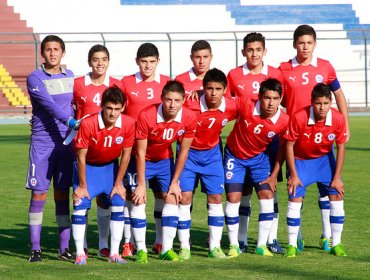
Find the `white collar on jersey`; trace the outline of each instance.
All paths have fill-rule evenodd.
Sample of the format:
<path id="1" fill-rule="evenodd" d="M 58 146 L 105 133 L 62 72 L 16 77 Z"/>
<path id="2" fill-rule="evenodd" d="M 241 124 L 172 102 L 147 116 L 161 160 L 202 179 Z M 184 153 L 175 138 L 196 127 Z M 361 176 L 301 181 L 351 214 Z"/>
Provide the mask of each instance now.
<path id="1" fill-rule="evenodd" d="M 268 65 L 264 63 L 263 62 L 263 66 L 260 73 L 264 75 L 267 75 L 268 73 Z M 244 63 L 242 69 L 243 67 L 243 75 L 246 75 L 251 73 L 249 69 L 248 68 L 247 63 Z"/>
<path id="2" fill-rule="evenodd" d="M 189 75 L 190 81 L 193 81 L 197 79 L 197 77 L 193 69 L 193 66 L 189 71 Z"/>
<path id="3" fill-rule="evenodd" d="M 310 116 L 308 120 L 308 125 L 314 125 L 316 123 L 315 120 L 313 107 L 311 105 L 310 110 Z M 332 126 L 332 112 L 330 108 L 329 110 L 326 117 L 325 124 L 327 126 Z"/>
<path id="4" fill-rule="evenodd" d="M 163 114 L 163 104 L 161 104 L 158 106 L 157 117 L 157 123 L 161 123 L 166 121 L 165 120 Z M 181 123 L 182 117 L 182 112 L 183 108 L 181 108 L 177 114 L 174 120 L 176 122 Z"/>
<path id="5" fill-rule="evenodd" d="M 311 61 L 310 64 L 311 65 L 315 67 L 317 67 L 318 62 L 317 62 L 318 60 L 316 56 L 313 56 Z M 292 60 L 292 67 L 294 68 L 300 65 L 297 60 L 296 55 Z"/>
<path id="6" fill-rule="evenodd" d="M 260 109 L 261 104 L 259 100 L 257 100 L 253 111 L 253 115 L 259 115 L 260 117 L 261 113 L 261 107 Z M 281 112 L 280 108 L 279 107 L 275 115 L 271 118 L 270 119 L 273 124 L 276 124 L 280 116 Z"/>
<path id="7" fill-rule="evenodd" d="M 139 83 L 143 81 L 143 79 L 140 73 L 141 72 L 137 72 L 136 74 L 135 72 L 136 83 Z M 159 73 L 155 73 L 154 81 L 157 81 L 155 82 L 160 83 L 160 75 Z"/>
<path id="8" fill-rule="evenodd" d="M 92 84 L 91 77 L 92 72 L 90 72 L 86 74 L 84 78 L 84 82 L 85 86 L 87 86 Z M 103 84 L 107 87 L 109 87 L 109 76 L 107 73 L 103 82 Z"/>
<path id="9" fill-rule="evenodd" d="M 201 113 L 202 113 L 209 110 L 209 109 L 206 103 L 205 94 L 203 94 L 200 98 L 200 105 Z M 218 106 L 218 110 L 224 113 L 226 108 L 226 104 L 225 99 L 226 98 L 222 97 L 221 103 L 219 107 Z"/>
<path id="10" fill-rule="evenodd" d="M 105 125 L 101 114 L 103 113 L 99 111 L 98 118 L 99 129 L 104 129 L 105 127 Z M 121 128 L 122 126 L 122 118 L 121 114 L 120 114 L 116 121 L 116 122 L 114 126 L 118 128 Z"/>

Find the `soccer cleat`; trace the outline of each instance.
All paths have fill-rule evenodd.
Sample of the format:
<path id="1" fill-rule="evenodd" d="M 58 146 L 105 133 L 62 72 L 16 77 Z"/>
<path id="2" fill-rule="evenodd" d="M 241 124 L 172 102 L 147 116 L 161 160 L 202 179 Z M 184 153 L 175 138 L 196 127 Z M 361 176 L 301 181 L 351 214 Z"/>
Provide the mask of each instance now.
<path id="1" fill-rule="evenodd" d="M 182 260 L 189 260 L 191 257 L 191 251 L 189 249 L 185 248 L 181 248 L 179 252 L 179 258 Z"/>
<path id="2" fill-rule="evenodd" d="M 296 247 L 292 245 L 288 245 L 285 251 L 284 257 L 289 257 L 287 258 L 296 257 L 298 252 L 298 251 L 297 247 Z"/>
<path id="3" fill-rule="evenodd" d="M 29 262 L 41 262 L 42 260 L 42 255 L 41 250 L 32 250 L 30 255 Z"/>
<path id="4" fill-rule="evenodd" d="M 227 256 L 229 257 L 227 258 L 233 258 L 238 257 L 241 253 L 240 248 L 236 245 L 230 245 L 229 251 Z"/>
<path id="5" fill-rule="evenodd" d="M 239 248 L 241 253 L 243 253 L 247 252 L 248 248 L 248 244 L 243 241 L 238 241 L 239 243 Z"/>
<path id="6" fill-rule="evenodd" d="M 331 254 L 335 255 L 336 256 L 344 256 L 342 257 L 348 256 L 343 247 L 341 243 L 331 248 L 330 253 Z"/>
<path id="7" fill-rule="evenodd" d="M 273 255 L 269 250 L 267 247 L 268 246 L 258 246 L 260 247 L 256 247 L 255 252 L 255 254 L 263 256 L 267 256 L 272 257 Z"/>
<path id="8" fill-rule="evenodd" d="M 227 259 L 227 257 L 221 248 L 222 247 L 216 247 L 211 251 L 209 252 L 208 257 L 210 258 L 223 259 Z"/>
<path id="9" fill-rule="evenodd" d="M 142 264 L 147 263 L 148 263 L 148 254 L 147 252 L 143 250 L 139 250 L 137 254 L 135 262 L 138 263 Z"/>
<path id="10" fill-rule="evenodd" d="M 118 254 L 113 254 L 115 255 L 110 256 L 108 260 L 108 261 L 112 263 L 123 264 L 127 264 L 127 261 L 124 259 Z"/>
<path id="11" fill-rule="evenodd" d="M 157 254 L 160 254 L 162 250 L 162 244 L 158 243 L 154 243 L 152 247 L 153 252 Z"/>
<path id="12" fill-rule="evenodd" d="M 321 237 L 319 241 L 319 244 L 320 248 L 324 250 L 326 252 L 330 252 L 331 248 L 331 238 L 326 238 L 322 236 Z"/>
<path id="13" fill-rule="evenodd" d="M 303 238 L 298 238 L 297 241 L 297 249 L 298 253 L 302 252 L 304 249 L 305 243 Z"/>
<path id="14" fill-rule="evenodd" d="M 271 251 L 269 252 L 280 254 L 284 254 L 285 252 L 286 251 L 282 248 L 277 239 L 275 239 L 274 238 L 273 243 L 267 245 L 267 248 Z"/>
<path id="15" fill-rule="evenodd" d="M 61 260 L 70 261 L 74 260 L 74 256 L 70 253 L 68 249 L 65 249 L 64 253 L 60 254 L 59 254 L 58 258 Z"/>
<path id="16" fill-rule="evenodd" d="M 180 261 L 180 259 L 178 255 L 171 249 L 169 250 L 164 253 L 159 255 L 159 257 L 161 260 L 176 261 Z"/>
<path id="17" fill-rule="evenodd" d="M 133 256 L 134 254 L 135 246 L 130 242 L 128 242 L 123 244 L 123 250 L 121 255 L 122 257 L 129 256 Z"/>
<path id="18" fill-rule="evenodd" d="M 87 263 L 87 256 L 85 255 L 77 255 L 74 263 L 76 265 L 86 265 Z"/>
<path id="19" fill-rule="evenodd" d="M 102 248 L 104 249 L 100 249 L 98 253 L 99 258 L 100 257 L 109 258 L 110 254 L 110 252 L 108 248 Z"/>

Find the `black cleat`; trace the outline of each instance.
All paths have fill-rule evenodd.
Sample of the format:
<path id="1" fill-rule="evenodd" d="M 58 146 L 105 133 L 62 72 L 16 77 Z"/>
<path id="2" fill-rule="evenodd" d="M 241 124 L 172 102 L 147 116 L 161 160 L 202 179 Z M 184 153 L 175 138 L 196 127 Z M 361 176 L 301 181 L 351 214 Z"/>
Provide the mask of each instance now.
<path id="1" fill-rule="evenodd" d="M 70 253 L 68 249 L 65 249 L 64 253 L 60 254 L 59 254 L 58 258 L 61 260 L 70 261 L 74 261 L 75 257 Z"/>
<path id="2" fill-rule="evenodd" d="M 41 262 L 42 260 L 42 254 L 40 250 L 32 250 L 30 255 L 29 262 Z"/>

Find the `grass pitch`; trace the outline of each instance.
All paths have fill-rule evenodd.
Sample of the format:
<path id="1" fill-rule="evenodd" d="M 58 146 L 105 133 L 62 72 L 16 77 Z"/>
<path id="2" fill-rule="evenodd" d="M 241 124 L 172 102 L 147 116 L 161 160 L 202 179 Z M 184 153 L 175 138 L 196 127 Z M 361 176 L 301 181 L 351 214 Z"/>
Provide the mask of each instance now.
<path id="1" fill-rule="evenodd" d="M 153 206 L 152 194 L 148 194 L 148 204 L 147 208 L 148 224 L 147 244 L 149 251 L 149 263 L 144 265 L 135 264 L 132 258 L 128 265 L 124 266 L 109 263 L 105 260 L 96 256 L 97 246 L 96 208 L 94 204 L 89 214 L 89 258 L 87 266 L 82 267 L 58 260 L 57 228 L 54 215 L 54 206 L 51 189 L 45 209 L 42 236 L 43 263 L 28 263 L 29 250 L 28 219 L 27 215 L 30 193 L 24 189 L 28 161 L 29 125 L 0 125 L 0 145 L 1 149 L 0 166 L 0 279 L 144 279 L 207 279 L 216 277 L 222 279 L 370 279 L 370 252 L 369 248 L 370 232 L 370 212 L 367 208 L 370 198 L 370 141 L 370 117 L 350 117 L 352 136 L 347 146 L 346 159 L 343 174 L 345 185 L 345 205 L 346 215 L 342 242 L 349 256 L 344 258 L 331 256 L 319 249 L 318 243 L 321 232 L 320 213 L 317 204 L 317 186 L 311 186 L 308 191 L 304 206 L 302 218 L 302 227 L 306 245 L 305 251 L 294 259 L 287 259 L 279 255 L 270 258 L 253 255 L 257 234 L 258 203 L 255 195 L 252 202 L 252 212 L 249 236 L 250 250 L 238 258 L 227 260 L 208 259 L 206 242 L 208 234 L 207 225 L 206 197 L 197 190 L 194 203 L 191 237 L 193 245 L 192 250 L 192 257 L 189 261 L 174 263 L 159 261 L 157 256 L 151 253 L 150 247 L 154 239 Z M 284 181 L 278 187 L 280 216 L 278 240 L 285 246 L 287 242 L 286 217 L 287 196 Z M 229 245 L 225 228 L 221 247 L 226 251 Z M 228 135 L 229 125 L 223 134 Z M 70 246 L 74 250 L 73 239 Z M 176 241 L 175 249 L 179 248 Z"/>

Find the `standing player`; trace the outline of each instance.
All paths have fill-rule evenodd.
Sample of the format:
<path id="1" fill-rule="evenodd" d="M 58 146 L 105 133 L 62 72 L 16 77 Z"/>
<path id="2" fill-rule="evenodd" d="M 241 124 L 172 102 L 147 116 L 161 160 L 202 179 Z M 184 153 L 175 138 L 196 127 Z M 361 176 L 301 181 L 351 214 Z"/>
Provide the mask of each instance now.
<path id="1" fill-rule="evenodd" d="M 283 150 L 281 147 L 272 173 L 269 158 L 265 152 L 268 147 L 276 136 L 280 137 L 285 132 L 288 121 L 288 117 L 279 107 L 282 96 L 282 87 L 280 82 L 275 79 L 267 79 L 261 83 L 259 91 L 259 98 L 256 102 L 247 98 L 242 98 L 237 100 L 239 116 L 227 140 L 225 151 L 224 165 L 225 173 L 225 185 L 227 201 L 225 209 L 226 221 L 230 243 L 229 257 L 237 257 L 240 253 L 238 241 L 239 213 L 239 207 L 244 185 L 245 175 L 249 174 L 259 200 L 260 208 L 259 221 L 258 226 L 259 230 L 256 250 L 256 254 L 266 256 L 272 256 L 266 245 L 271 227 L 273 222 L 274 206 L 274 193 L 276 190 L 277 176 L 283 160 Z"/>
<path id="2" fill-rule="evenodd" d="M 220 246 L 224 221 L 224 214 L 222 206 L 222 195 L 224 191 L 224 173 L 222 161 L 222 149 L 219 136 L 223 127 L 230 121 L 235 119 L 236 115 L 236 104 L 234 100 L 228 99 L 223 97 L 227 86 L 227 78 L 223 72 L 215 68 L 208 71 L 204 77 L 203 82 L 204 94 L 200 96 L 200 101 L 195 101 L 187 100 L 185 104 L 193 111 L 197 113 L 197 121 L 198 125 L 196 134 L 192 143 L 184 169 L 179 179 L 182 192 L 182 197 L 179 207 L 179 222 L 178 233 L 180 244 L 180 258 L 185 260 L 191 258 L 190 243 L 191 212 L 190 210 L 194 189 L 198 184 L 201 179 L 202 191 L 207 194 L 208 209 L 209 245 L 209 257 L 214 258 L 227 258 Z"/>
<path id="3" fill-rule="evenodd" d="M 157 104 L 161 103 L 161 95 L 163 87 L 170 78 L 164 75 L 158 74 L 156 70 L 159 63 L 159 52 L 156 46 L 151 43 L 144 43 L 137 49 L 136 62 L 140 71 L 132 75 L 127 76 L 122 79 L 122 88 L 127 100 L 127 105 L 124 113 L 130 116 L 137 120 L 140 112 L 146 107 L 153 104 Z M 154 192 L 155 199 L 154 208 L 154 215 L 156 227 L 156 234 L 155 241 L 152 248 L 159 254 L 161 250 L 162 242 L 161 219 L 161 215 L 163 207 L 163 200 L 160 193 Z M 134 245 L 130 242 L 131 238 L 131 231 L 136 229 L 130 229 L 129 209 L 131 206 L 130 198 L 128 198 L 127 205 L 125 208 L 125 239 L 123 247 L 123 256 L 129 256 L 133 254 L 134 249 Z M 127 175 L 129 180 L 134 180 L 138 174 L 130 174 Z M 130 160 L 135 161 L 134 157 Z M 156 182 L 150 182 L 153 184 Z"/>
<path id="4" fill-rule="evenodd" d="M 203 40 L 198 40 L 192 45 L 190 58 L 194 66 L 188 71 L 176 76 L 175 80 L 176 80 L 182 83 L 184 87 L 187 96 L 191 95 L 195 92 L 203 89 L 203 79 L 210 67 L 210 64 L 213 58 L 211 46 L 207 41 Z"/>
<path id="5" fill-rule="evenodd" d="M 329 196 L 330 202 L 330 216 L 332 243 L 332 247 L 329 253 L 339 256 L 347 256 L 341 244 L 341 237 L 345 215 L 343 205 L 344 187 L 341 177 L 341 173 L 344 162 L 345 152 L 346 132 L 345 119 L 337 110 L 330 108 L 332 104 L 331 91 L 331 87 L 323 83 L 319 83 L 313 87 L 311 98 L 311 106 L 306 107 L 293 114 L 290 120 L 287 133 L 284 137 L 287 141 L 286 146 L 286 158 L 290 173 L 288 180 L 288 190 L 289 196 L 287 217 L 289 246 L 288 244 L 285 256 L 294 258 L 297 254 L 297 240 L 300 223 L 302 197 L 304 197 L 307 186 L 316 182 L 319 183 L 320 192 Z M 337 152 L 336 160 L 332 151 L 334 142 L 336 142 Z"/>
<path id="6" fill-rule="evenodd" d="M 137 185 L 131 185 L 131 198 L 133 203 L 130 215 L 133 227 L 133 232 L 138 251 L 137 258 L 137 262 L 142 263 L 147 263 L 147 255 L 145 242 L 146 228 L 146 217 L 145 213 L 146 197 L 146 180 L 155 179 L 156 185 L 149 184 L 153 191 L 161 194 L 165 202 L 162 213 L 162 221 L 163 243 L 160 259 L 174 261 L 178 261 L 180 257 L 172 250 L 173 240 L 176 235 L 179 211 L 178 204 L 181 199 L 181 190 L 179 186 L 178 180 L 185 163 L 192 140 L 194 136 L 197 123 L 195 114 L 186 108 L 182 108 L 185 93 L 182 84 L 176 81 L 168 81 L 162 91 L 162 103 L 148 107 L 141 112 L 137 124 L 136 139 L 137 137 L 136 149 Z M 174 167 L 173 158 L 172 143 L 178 140 L 182 143 Z M 132 175 L 136 171 L 131 169 Z M 128 168 L 136 168 L 132 165 Z"/>
<path id="7" fill-rule="evenodd" d="M 29 218 L 31 249 L 30 262 L 38 262 L 42 260 L 40 241 L 44 206 L 51 180 L 53 179 L 54 195 L 56 210 L 56 220 L 58 225 L 60 244 L 58 258 L 68 260 L 73 258 L 69 251 L 70 227 L 69 192 L 72 176 L 73 152 L 70 145 L 64 146 L 63 141 L 70 128 L 77 129 L 77 123 L 73 116 L 72 104 L 74 75 L 71 71 L 61 67 L 61 60 L 65 53 L 65 42 L 56 35 L 47 35 L 41 43 L 41 55 L 45 61 L 40 68 L 31 73 L 27 78 L 27 86 L 32 105 L 31 134 L 31 139 L 29 155 L 29 167 L 26 188 L 32 190 L 29 211 Z"/>
<path id="8" fill-rule="evenodd" d="M 350 134 L 348 118 L 347 103 L 334 69 L 330 62 L 314 56 L 314 50 L 316 46 L 316 32 L 310 25 L 301 25 L 296 28 L 293 37 L 293 46 L 297 51 L 296 56 L 287 62 L 281 63 L 280 68 L 283 76 L 285 87 L 285 93 L 283 102 L 288 115 L 292 115 L 296 112 L 305 107 L 310 105 L 311 93 L 314 86 L 320 82 L 327 84 L 334 94 L 339 111 L 344 115 L 348 142 Z M 323 231 L 320 240 L 320 247 L 326 251 L 330 250 L 329 242 L 331 237 L 330 222 L 329 218 L 330 214 L 330 207 L 329 198 L 320 193 L 319 198 L 319 206 L 321 211 Z M 301 232 L 298 241 L 298 249 L 303 250 L 304 244 Z"/>
<path id="9" fill-rule="evenodd" d="M 121 85 L 120 81 L 108 75 L 107 74 L 110 58 L 108 49 L 105 46 L 97 44 L 90 48 L 88 55 L 88 63 L 92 71 L 84 76 L 75 79 L 74 86 L 74 101 L 77 119 L 79 119 L 89 114 L 98 113 L 101 109 L 102 94 L 106 88 L 115 85 L 119 86 Z M 97 204 L 97 221 L 99 232 L 99 256 L 109 257 L 108 240 L 109 232 L 110 210 L 109 206 L 103 199 L 104 196 L 97 196 L 96 200 Z M 86 243 L 84 248 L 87 248 Z"/>
<path id="10" fill-rule="evenodd" d="M 260 33 L 253 32 L 246 35 L 243 40 L 243 45 L 242 54 L 246 59 L 246 63 L 230 71 L 227 77 L 228 79 L 230 92 L 232 96 L 241 97 L 245 96 L 253 100 L 257 100 L 258 98 L 260 83 L 269 78 L 274 78 L 282 82 L 282 78 L 280 70 L 264 63 L 263 59 L 267 52 L 265 45 L 265 37 Z M 244 188 L 239 211 L 240 219 L 238 239 L 240 248 L 242 252 L 247 251 L 248 247 L 248 230 L 251 211 L 251 200 L 253 187 L 248 176 L 246 177 L 246 188 Z M 277 238 L 279 210 L 278 209 L 278 202 L 277 191 L 274 194 L 274 218 L 268 240 L 268 248 L 275 253 L 285 253 L 280 245 Z M 278 139 L 276 138 L 269 147 L 267 151 L 272 162 L 272 169 L 278 146 Z M 278 181 L 282 182 L 282 176 L 280 171 Z"/>
<path id="11" fill-rule="evenodd" d="M 131 151 L 134 142 L 135 126 L 135 121 L 131 118 L 122 114 L 125 102 L 125 99 L 121 91 L 117 86 L 107 88 L 103 93 L 102 98 L 102 108 L 101 112 L 92 115 L 84 120 L 77 135 L 75 144 L 77 161 L 74 166 L 74 171 L 73 182 L 74 192 L 73 196 L 74 204 L 72 219 L 73 236 L 75 241 L 76 249 L 76 257 L 75 264 L 80 265 L 85 265 L 87 257 L 84 251 L 84 238 L 86 226 L 86 212 L 91 206 L 91 200 L 98 195 L 103 194 L 110 200 L 111 212 L 110 223 L 111 241 L 109 261 L 122 264 L 127 263 L 119 254 L 119 247 L 123 232 L 124 222 L 124 213 L 123 213 L 125 194 L 125 189 L 122 184 L 123 179 L 130 159 Z M 118 159 L 120 156 L 120 162 L 118 168 Z"/>

